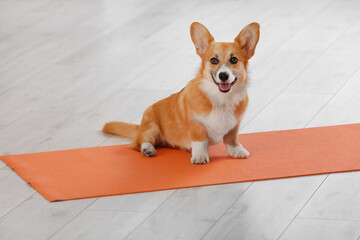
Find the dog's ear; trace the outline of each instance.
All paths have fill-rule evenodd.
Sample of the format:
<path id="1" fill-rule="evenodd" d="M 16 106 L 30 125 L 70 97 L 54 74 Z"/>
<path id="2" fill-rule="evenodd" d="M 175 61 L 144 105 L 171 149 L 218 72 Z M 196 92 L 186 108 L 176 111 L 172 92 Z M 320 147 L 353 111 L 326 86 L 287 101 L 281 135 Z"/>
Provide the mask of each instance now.
<path id="1" fill-rule="evenodd" d="M 239 45 L 244 55 L 249 59 L 254 55 L 256 46 L 259 40 L 260 32 L 260 27 L 258 23 L 253 22 L 246 26 L 239 34 L 235 39 L 235 40 Z"/>
<path id="2" fill-rule="evenodd" d="M 195 22 L 191 24 L 190 31 L 191 37 L 194 44 L 196 48 L 197 54 L 201 56 L 203 54 L 204 54 L 207 49 L 214 40 L 214 39 L 206 27 L 201 24 L 197 22 Z"/>

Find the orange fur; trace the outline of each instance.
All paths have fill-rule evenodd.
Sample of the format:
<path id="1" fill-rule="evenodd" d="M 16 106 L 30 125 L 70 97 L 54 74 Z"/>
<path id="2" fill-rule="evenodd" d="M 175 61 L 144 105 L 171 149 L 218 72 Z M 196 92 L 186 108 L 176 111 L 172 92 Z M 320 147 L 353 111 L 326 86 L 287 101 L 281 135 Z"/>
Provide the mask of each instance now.
<path id="1" fill-rule="evenodd" d="M 224 105 L 238 121 L 231 130 L 223 136 L 224 142 L 234 146 L 238 144 L 237 135 L 240 121 L 246 109 L 248 102 L 248 97 L 246 93 L 247 79 L 246 73 L 248 60 L 252 57 L 259 37 L 259 25 L 255 23 L 250 24 L 245 28 L 241 32 L 235 39 L 233 43 L 221 43 L 215 42 L 213 38 L 205 27 L 199 23 L 193 23 L 191 27 L 191 36 L 196 48 L 197 53 L 202 58 L 202 63 L 197 76 L 186 85 L 181 91 L 155 103 L 144 112 L 140 126 L 132 124 L 117 122 L 112 122 L 108 123 L 103 127 L 105 132 L 133 139 L 131 147 L 137 150 L 141 150 L 141 145 L 145 142 L 151 143 L 154 146 L 163 146 L 187 150 L 191 150 L 191 142 L 211 141 L 207 128 L 201 122 L 197 120 L 198 116 L 206 118 L 215 108 L 221 108 L 221 100 L 218 107 L 216 96 L 211 96 L 204 89 L 204 83 L 208 84 L 219 98 L 225 99 Z M 220 63 L 226 66 L 238 74 L 238 80 L 233 86 L 233 93 L 217 93 L 217 87 L 209 75 L 209 73 L 217 71 L 220 67 Z M 238 101 L 232 100 L 234 103 L 228 104 L 226 96 L 236 99 L 236 91 L 245 93 L 243 98 Z M 230 55 L 238 58 L 238 63 L 234 64 L 227 63 Z M 215 56 L 218 56 L 219 64 L 214 66 L 208 61 Z"/>
<path id="2" fill-rule="evenodd" d="M 114 134 L 124 138 L 128 138 L 133 139 L 137 134 L 139 129 L 139 125 L 127 123 L 112 121 L 114 122 L 109 122 L 105 124 L 103 128 L 103 132 L 111 134 Z"/>

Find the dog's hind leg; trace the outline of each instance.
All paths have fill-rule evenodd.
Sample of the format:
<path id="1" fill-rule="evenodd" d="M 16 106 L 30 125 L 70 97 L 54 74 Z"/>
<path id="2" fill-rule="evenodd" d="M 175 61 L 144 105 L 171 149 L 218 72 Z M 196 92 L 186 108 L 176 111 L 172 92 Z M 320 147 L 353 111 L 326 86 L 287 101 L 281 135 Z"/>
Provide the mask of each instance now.
<path id="1" fill-rule="evenodd" d="M 151 111 L 145 111 L 139 130 L 138 134 L 134 140 L 132 144 L 132 147 L 137 150 L 141 151 L 144 155 L 148 157 L 152 157 L 155 156 L 156 152 L 155 146 L 159 145 L 160 141 L 161 143 L 159 129 L 155 122 L 151 113 Z"/>
<path id="2" fill-rule="evenodd" d="M 141 133 L 140 139 L 142 139 L 141 142 L 141 151 L 144 155 L 148 157 L 152 157 L 155 156 L 156 152 L 155 146 L 157 145 L 159 137 L 159 132 L 157 127 L 155 126 L 153 126 L 153 127 Z"/>

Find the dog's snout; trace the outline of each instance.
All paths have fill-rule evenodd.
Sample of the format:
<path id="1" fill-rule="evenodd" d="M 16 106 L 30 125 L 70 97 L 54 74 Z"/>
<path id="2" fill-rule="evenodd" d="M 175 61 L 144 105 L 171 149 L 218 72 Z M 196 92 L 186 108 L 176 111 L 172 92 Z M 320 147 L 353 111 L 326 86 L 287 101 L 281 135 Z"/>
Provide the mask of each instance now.
<path id="1" fill-rule="evenodd" d="M 222 81 L 227 81 L 229 77 L 229 74 L 226 72 L 220 72 L 219 75 L 219 79 Z"/>

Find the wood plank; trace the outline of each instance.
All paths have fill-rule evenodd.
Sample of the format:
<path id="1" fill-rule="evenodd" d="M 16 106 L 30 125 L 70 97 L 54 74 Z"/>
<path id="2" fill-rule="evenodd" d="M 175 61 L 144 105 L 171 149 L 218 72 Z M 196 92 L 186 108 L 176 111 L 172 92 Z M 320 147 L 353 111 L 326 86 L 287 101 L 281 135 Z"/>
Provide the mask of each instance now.
<path id="1" fill-rule="evenodd" d="M 0 155 L 13 154 L 19 154 L 24 153 L 44 140 L 71 122 L 75 115 L 71 114 L 61 113 L 31 112 L 26 114 L 21 118 L 12 124 L 5 128 L 0 131 L 0 147 L 1 145 Z"/>
<path id="2" fill-rule="evenodd" d="M 304 127 L 313 117 L 327 102 L 333 95 L 327 94 L 299 94 L 281 93 L 261 112 L 244 127 L 241 131 L 241 133 L 259 132 L 273 130 L 279 130 L 294 129 Z"/>
<path id="3" fill-rule="evenodd" d="M 109 146 L 116 145 L 129 144 L 133 141 L 131 139 L 127 139 L 116 136 L 111 136 L 109 137 L 100 144 L 98 145 L 101 146 Z"/>
<path id="4" fill-rule="evenodd" d="M 288 224 L 293 218 L 316 189 L 316 187 L 323 181 L 324 176 L 308 176 L 304 177 L 255 182 L 236 202 L 214 226 L 210 230 L 202 239 L 277 239 Z"/>
<path id="5" fill-rule="evenodd" d="M 1 39 L 5 39 L 10 36 L 15 35 L 29 27 L 37 22 L 42 19 L 43 19 L 46 13 L 42 11 L 48 3 L 48 0 L 27 1 L 21 0 L 19 1 L 2 1 L 0 8 L 0 29 Z M 46 16 L 50 16 L 48 12 Z"/>
<path id="6" fill-rule="evenodd" d="M 116 68 L 123 67 L 121 72 L 118 68 L 115 72 L 109 73 L 105 73 L 101 71 L 88 79 L 84 84 L 84 86 L 79 86 L 72 89 L 67 93 L 66 92 L 62 94 L 61 98 L 64 97 L 67 101 L 60 99 L 54 98 L 50 103 L 46 103 L 47 107 L 38 109 L 45 111 L 51 110 L 56 107 L 50 106 L 50 110 L 48 105 L 57 105 L 55 111 L 67 111 L 68 108 L 74 109 L 74 102 L 77 104 L 81 103 L 89 104 L 88 98 L 95 103 L 97 99 L 95 98 L 97 95 L 101 95 L 100 98 L 109 94 L 108 89 L 115 90 L 120 87 L 124 85 L 124 83 L 129 81 L 129 79 L 136 79 L 137 75 L 141 74 L 141 69 L 134 69 L 132 66 L 136 65 L 139 59 L 139 57 L 135 54 L 132 49 L 128 51 L 129 56 L 123 55 L 122 54 L 122 58 L 126 60 L 125 67 L 122 63 Z M 86 100 L 82 101 L 78 99 L 67 98 L 66 96 L 67 94 L 72 96 L 77 95 L 80 97 L 84 97 L 81 92 L 90 92 L 91 98 L 85 96 Z M 149 55 L 149 61 L 143 60 L 144 64 L 148 63 L 152 66 L 154 59 L 150 60 L 154 56 Z M 67 109 L 59 109 L 57 104 L 60 102 L 65 105 L 67 105 Z M 97 79 L 107 79 L 107 75 L 110 78 L 108 82 L 104 81 L 102 82 Z M 88 108 L 85 109 L 81 106 L 78 108 L 86 112 Z M 106 86 L 106 88 L 98 88 L 99 85 Z M 104 92 L 99 91 L 99 89 L 103 89 Z M 142 68 L 147 68 L 145 67 L 143 63 Z M 100 84 L 95 86 L 93 84 Z M 118 45 L 122 45 L 119 42 Z M 89 90 L 90 87 L 93 90 Z"/>
<path id="7" fill-rule="evenodd" d="M 317 57 L 318 52 L 313 52 L 310 54 L 305 52 L 287 51 L 280 49 L 274 53 L 271 58 L 265 60 L 257 65 L 255 70 L 250 73 L 250 85 L 248 89 L 249 99 L 250 99 L 248 108 L 243 121 L 243 126 L 254 118 L 280 93 L 283 88 L 309 65 L 309 63 Z"/>
<path id="8" fill-rule="evenodd" d="M 56 231 L 80 213 L 96 199 L 86 199 L 70 201 L 62 201 L 53 203 L 49 202 L 37 193 L 34 194 L 34 195 L 28 198 L 19 206 L 0 219 L 0 239 L 16 240 L 19 239 L 47 239 Z"/>
<path id="9" fill-rule="evenodd" d="M 151 213 L 147 212 L 133 212 L 111 211 L 86 210 L 78 216 L 53 236 L 49 239 L 55 240 L 56 239 L 62 240 L 65 239 L 84 239 L 88 240 L 92 239 L 96 240 L 101 239 L 123 239 L 128 234 Z"/>
<path id="10" fill-rule="evenodd" d="M 0 94 L 22 82 L 28 77 L 37 73 L 49 67 L 76 50 L 111 30 L 105 26 L 101 31 L 95 28 L 87 28 L 77 29 L 74 23 L 85 14 L 90 14 L 91 17 L 88 16 L 82 20 L 95 21 L 96 17 L 91 12 L 85 11 L 88 7 L 84 9 L 82 2 L 78 2 L 75 6 L 63 9 L 56 9 L 52 11 L 54 16 L 40 23 L 35 25 L 32 29 L 28 31 L 30 35 L 35 35 L 38 43 L 30 48 L 26 51 L 15 58 L 15 56 L 0 66 L 1 77 L 4 79 L 0 82 Z M 130 7 L 124 7 L 125 14 L 115 16 L 121 19 L 117 22 L 116 26 L 126 23 L 130 18 L 136 18 L 137 14 L 133 14 Z M 63 11 L 67 11 L 71 16 L 67 18 L 63 18 Z M 81 14 L 70 14 L 79 10 Z M 141 9 L 146 8 L 149 4 L 144 4 Z M 96 5 L 90 5 L 86 4 L 86 6 L 96 7 Z M 141 13 L 140 7 L 137 12 Z M 156 2 L 151 0 L 151 3 Z"/>
<path id="11" fill-rule="evenodd" d="M 308 1 L 282 2 L 280 3 L 286 6 L 281 7 L 270 17 L 260 22 L 261 28 L 261 37 L 256 49 L 256 53 L 251 60 L 251 66 L 255 68 L 257 64 L 268 58 L 271 58 L 273 53 L 288 41 L 292 41 L 291 38 L 295 36 L 300 31 L 312 23 L 313 19 L 325 9 L 333 1 L 329 1 Z"/>
<path id="12" fill-rule="evenodd" d="M 229 6 L 231 3 L 215 3 L 209 6 L 207 10 L 199 12 L 196 7 L 201 7 L 199 2 L 190 2 L 183 1 L 180 5 L 176 4 L 165 5 L 162 3 L 161 8 L 167 9 L 161 14 L 156 13 L 156 18 L 159 18 L 157 23 L 152 25 L 152 20 L 148 21 L 151 27 L 139 19 L 129 22 L 129 26 L 124 26 L 109 34 L 109 36 L 104 36 L 105 39 L 99 39 L 99 42 L 95 41 L 93 44 L 89 45 L 89 49 L 80 50 L 80 53 L 75 53 L 62 61 L 58 64 L 76 64 L 93 65 L 92 60 L 97 61 L 95 58 L 102 58 L 102 54 L 107 54 L 106 49 L 111 48 L 111 52 L 119 48 L 123 48 L 119 42 L 113 41 L 112 37 L 127 41 L 124 45 L 129 46 L 134 46 L 134 48 L 122 53 L 118 58 L 110 61 L 105 68 L 113 70 L 118 68 L 129 69 L 138 63 L 140 54 L 142 63 L 141 67 L 144 68 L 144 64 L 157 61 L 156 56 L 161 54 L 160 59 L 167 55 L 173 49 L 168 49 L 171 45 L 175 49 L 185 41 L 191 44 L 188 35 L 191 20 L 193 21 L 218 10 L 218 6 Z M 215 15 L 211 18 L 211 22 L 216 22 L 220 16 Z M 105 53 L 97 50 L 99 43 L 101 48 L 105 47 Z M 171 17 L 175 21 L 165 24 L 162 21 L 167 21 Z M 134 62 L 130 61 L 131 65 L 127 63 L 131 57 L 135 58 Z M 144 16 L 152 15 L 152 11 L 147 11 Z M 129 34 L 129 32 L 136 28 L 138 32 Z M 139 33 L 139 39 L 133 38 Z M 113 57 L 103 56 L 108 60 Z M 186 28 L 184 28 L 184 21 L 189 22 L 185 24 Z M 160 31 L 156 31 L 162 27 L 165 27 Z M 88 61 L 86 54 L 90 54 Z M 147 39 L 144 43 L 140 41 Z M 124 68 L 124 64 L 129 67 Z M 174 32 L 173 29 L 179 29 Z M 105 46 L 101 47 L 104 42 Z M 110 40 L 105 38 L 110 37 Z M 146 57 L 150 58 L 147 61 Z M 190 48 L 193 50 L 193 46 Z"/>
<path id="13" fill-rule="evenodd" d="M 124 0 L 118 1 L 114 0 L 110 0 L 105 3 L 102 1 L 94 1 L 90 4 L 87 2 L 82 2 L 82 4 L 91 6 L 91 9 L 82 14 L 80 19 L 76 20 L 80 23 L 75 27 L 80 31 L 87 29 L 91 29 L 100 31 L 107 30 L 109 33 L 125 24 L 129 24 L 129 21 L 140 17 L 148 11 L 154 8 L 158 8 L 158 4 L 163 0 L 148 1 L 140 0 Z"/>
<path id="14" fill-rule="evenodd" d="M 178 88 L 178 86 L 184 87 L 189 81 L 195 77 L 197 69 L 198 57 L 193 52 L 190 54 L 186 54 L 182 51 L 179 51 L 162 60 L 157 64 L 153 67 L 140 76 L 134 81 L 124 86 L 124 89 L 133 89 L 137 88 L 153 90 L 166 90 L 164 89 L 170 90 Z M 189 67 L 190 71 L 184 71 L 180 66 L 184 65 L 185 62 Z M 153 81 L 150 79 L 156 79 L 156 83 Z M 166 71 L 163 70 L 166 69 Z"/>
<path id="15" fill-rule="evenodd" d="M 61 58 L 73 51 L 80 46 L 87 43 L 95 36 L 93 30 L 77 32 L 69 33 L 65 35 L 59 36 L 57 40 L 53 41 L 48 41 L 44 44 L 40 44 L 37 46 L 33 46 L 31 50 L 13 59 L 8 61 L 0 67 L 1 76 L 0 87 L 0 94 L 2 94 L 8 90 L 18 85 L 18 84 L 48 68 L 57 62 Z"/>
<path id="16" fill-rule="evenodd" d="M 102 132 L 101 130 L 104 124 L 109 121 L 121 121 L 130 122 L 143 113 L 143 111 L 153 103 L 168 95 L 168 91 L 154 91 L 150 92 L 142 90 L 120 90 L 78 119 L 74 120 L 67 126 L 55 134 L 54 134 L 45 141 L 31 149 L 31 152 L 45 151 L 65 149 L 88 147 L 97 146 L 111 136 Z M 117 144 L 121 144 L 121 138 L 117 137 L 116 140 Z M 87 98 L 84 98 L 84 104 L 85 102 Z"/>
<path id="17" fill-rule="evenodd" d="M 12 170 L 8 169 L 0 169 L 0 192 L 3 194 L 0 194 L 0 218 L 6 214 L 17 206 L 25 199 L 29 197 L 34 194 L 35 190 L 31 186 L 25 182 L 16 174 Z"/>
<path id="18" fill-rule="evenodd" d="M 334 95 L 338 89 L 342 87 L 349 79 L 360 67 L 360 56 L 356 53 L 360 51 L 360 19 L 359 19 L 346 31 L 315 61 L 284 90 L 285 93 L 309 94 L 330 94 Z M 342 63 L 346 62 L 346 64 Z"/>
<path id="19" fill-rule="evenodd" d="M 161 52 L 156 55 L 156 48 L 152 48 L 147 50 L 152 52 L 155 54 L 153 55 L 149 53 L 142 57 L 142 61 L 141 68 L 133 68 L 138 64 L 139 58 L 137 54 L 134 54 L 134 50 L 130 49 L 123 53 L 121 61 L 116 63 L 113 62 L 109 68 L 96 70 L 89 76 L 87 76 L 72 87 L 65 91 L 60 95 L 53 97 L 52 99 L 36 109 L 40 111 L 61 111 L 78 113 L 82 113 L 86 112 L 110 95 L 115 93 L 119 89 L 123 89 L 137 79 L 141 75 L 156 64 L 156 59 L 161 58 L 161 54 L 165 54 L 165 52 Z M 136 51 L 141 51 L 145 49 L 139 47 Z"/>
<path id="20" fill-rule="evenodd" d="M 69 90 L 69 93 L 62 93 L 65 98 L 67 94 L 72 96 L 76 94 L 80 96 L 83 95 L 78 91 L 82 91 L 84 92 L 88 91 L 88 88 L 99 89 L 97 85 L 94 87 L 92 82 L 93 81 L 97 84 L 105 85 L 109 89 L 114 90 L 123 86 L 125 82 L 129 82 L 128 78 L 129 79 L 137 79 L 135 78 L 143 73 L 141 72 L 154 65 L 154 55 L 148 53 L 146 56 L 142 57 L 142 69 L 133 68 L 133 66 L 137 64 L 139 60 L 138 54 L 134 54 L 134 50 L 130 49 L 125 53 L 122 54 L 121 60 L 126 62 L 119 63 L 113 68 L 117 70 L 113 70 L 105 73 L 101 71 L 96 75 L 92 76 L 88 81 L 91 81 L 90 83 L 86 82 L 83 86 L 78 86 L 78 88 L 73 89 Z M 60 102 L 63 104 L 68 106 L 68 108 L 74 109 L 74 103 L 79 104 L 82 100 L 67 98 L 69 102 L 63 101 L 63 99 L 55 99 L 45 105 L 55 105 Z M 102 94 L 106 95 L 108 92 L 103 92 L 97 91 L 90 94 L 94 97 L 89 99 L 95 99 L 96 94 Z M 108 77 L 110 78 L 108 84 L 104 84 L 104 82 L 101 82 L 97 79 L 105 79 Z M 44 108 L 38 108 L 43 111 L 47 111 L 52 110 L 46 107 Z M 58 111 L 65 111 L 67 110 L 55 108 Z M 145 48 L 148 48 L 149 43 L 147 43 Z M 154 50 L 153 45 L 151 51 L 154 51 Z M 162 52 L 162 54 L 166 54 L 166 52 Z M 143 51 L 140 48 L 139 51 Z M 85 103 L 89 103 L 86 100 Z M 49 107 L 53 109 L 55 107 Z M 155 52 L 157 50 L 155 47 Z M 87 111 L 88 109 L 83 110 Z M 194 56 L 196 55 L 192 53 Z"/>
<path id="21" fill-rule="evenodd" d="M 113 73 L 105 74 L 100 71 L 94 71 L 82 79 L 81 79 L 70 88 L 64 91 L 60 94 L 53 97 L 48 101 L 37 107 L 36 107 L 34 111 L 45 111 L 62 112 L 77 113 L 82 114 L 87 112 L 104 100 L 109 96 L 113 94 L 125 84 L 131 77 L 122 76 L 117 73 Z"/>
<path id="22" fill-rule="evenodd" d="M 155 210 L 177 190 L 167 190 L 165 191 L 161 191 L 142 193 L 113 196 L 98 198 L 87 210 L 111 211 L 130 211 L 147 212 L 151 212 Z"/>
<path id="23" fill-rule="evenodd" d="M 360 232 L 359 222 L 329 220 L 325 219 L 300 219 L 295 220 L 293 224 L 290 227 L 280 239 L 281 240 L 295 240 L 299 239 L 316 240 L 320 239 L 335 240 L 341 239 L 344 240 L 354 240 L 359 238 Z"/>
<path id="24" fill-rule="evenodd" d="M 136 51 L 136 45 L 140 44 L 173 21 L 190 12 L 193 7 L 201 3 L 202 2 L 190 1 L 180 1 L 175 3 L 167 1 L 152 1 L 154 6 L 140 14 L 139 17 L 133 19 L 127 23 L 117 28 L 113 31 L 103 36 L 77 51 L 61 60 L 58 64 L 63 65 L 100 66 L 112 59 L 120 55 L 120 53 L 130 48 L 135 48 L 132 52 Z M 159 8 L 164 9 L 164 11 L 159 12 Z M 126 9 L 126 11 L 135 11 L 130 9 Z"/>
<path id="25" fill-rule="evenodd" d="M 6 126 L 16 120 L 23 115 L 42 103 L 47 102 L 52 96 L 61 95 L 63 91 L 67 90 L 74 82 L 78 82 L 81 77 L 87 74 L 90 70 L 87 68 L 75 67 L 55 66 L 47 69 L 43 72 L 30 78 L 29 80 L 24 82 L 0 96 L 0 115 L 2 116 L 0 119 L 0 126 Z"/>
<path id="26" fill-rule="evenodd" d="M 341 89 L 342 90 L 338 91 L 325 107 L 320 111 L 308 125 L 310 127 L 330 125 L 334 125 L 354 123 L 360 123 L 360 113 L 356 109 L 360 109 L 360 99 L 359 94 L 360 88 L 360 84 L 359 80 L 360 76 L 360 68 L 358 70 Z"/>
<path id="27" fill-rule="evenodd" d="M 184 28 L 183 22 L 189 22 L 189 27 L 192 21 L 193 22 L 195 17 L 199 18 L 197 11 L 193 18 L 181 19 L 180 26 L 171 25 L 166 28 L 180 29 L 170 36 L 158 37 L 168 40 L 165 44 L 172 49 L 168 49 L 173 53 L 159 59 L 158 64 L 151 68 L 143 74 L 135 81 L 125 86 L 125 88 L 140 88 L 138 87 L 149 89 L 178 89 L 184 87 L 188 81 L 194 78 L 196 74 L 199 65 L 200 59 L 195 53 L 193 44 L 188 37 L 189 28 Z M 210 30 L 213 36 L 217 39 L 228 41 L 232 41 L 246 24 L 253 18 L 256 17 L 260 20 L 264 19 L 274 12 L 279 6 L 270 3 L 259 1 L 259 4 L 267 10 L 261 13 L 258 17 L 259 9 L 256 9 L 258 5 L 254 3 L 245 6 L 240 6 L 245 3 L 240 2 L 239 5 L 232 6 L 239 9 L 226 16 L 232 20 L 228 23 L 225 18 L 220 21 L 217 18 L 209 19 L 204 23 Z M 225 9 L 230 6 L 221 3 L 216 8 L 206 11 L 206 13 L 214 11 L 217 12 L 222 10 L 218 9 Z M 173 45 L 179 41 L 183 41 L 183 45 L 174 47 Z M 154 84 L 148 79 L 156 79 L 159 84 Z M 227 34 L 222 30 L 223 28 L 228 29 Z M 160 33 L 164 34 L 165 30 Z M 223 22 L 227 24 L 219 24 Z M 171 72 L 171 78 L 169 75 Z"/>
<path id="28" fill-rule="evenodd" d="M 331 174 L 322 185 L 321 187 L 306 205 L 299 215 L 299 217 L 307 218 L 311 218 L 343 220 L 349 220 L 360 221 L 360 209 L 359 205 L 360 197 L 360 172 L 351 172 L 347 173 Z"/>
<path id="29" fill-rule="evenodd" d="M 200 239 L 213 224 L 223 215 L 227 208 L 233 204 L 235 200 L 239 198 L 249 186 L 251 183 L 242 183 L 240 184 L 228 184 L 221 186 L 212 186 L 184 189 L 179 189 L 162 205 L 133 232 L 125 239 Z"/>
<path id="30" fill-rule="evenodd" d="M 251 83 L 249 90 L 250 101 L 247 116 L 248 121 L 254 117 L 276 96 L 301 73 L 308 67 L 339 37 L 358 19 L 358 15 L 355 9 L 360 9 L 359 2 L 355 1 L 345 3 L 339 2 L 334 2 L 314 19 L 312 23 L 300 31 L 288 41 L 281 46 L 271 57 L 260 63 L 256 66 L 256 75 L 252 75 L 254 79 Z M 328 28 L 329 20 L 333 14 L 343 14 L 347 16 L 338 21 L 333 23 L 331 28 Z M 316 40 L 306 39 L 306 35 L 316 39 L 316 35 L 321 41 Z M 322 28 L 322 31 L 317 30 Z M 300 46 L 298 48 L 294 46 Z"/>
<path id="31" fill-rule="evenodd" d="M 20 11 L 14 11 L 15 16 L 9 16 L 3 20 L 8 23 L 0 29 L 6 32 L 2 35 L 2 39 L 7 46 L 0 52 L 4 55 L 0 62 L 1 65 L 27 54 L 32 52 L 43 45 L 48 46 L 50 42 L 53 47 L 58 40 L 61 40 L 56 38 L 63 38 L 70 34 L 68 31 L 66 35 L 64 35 L 64 31 L 72 28 L 78 24 L 78 20 L 90 10 L 95 7 L 94 4 L 86 4 L 83 2 L 53 1 L 50 3 L 48 2 L 42 6 L 25 14 Z M 63 18 L 64 14 L 67 14 L 68 18 Z M 35 5 L 33 1 L 27 3 Z M 16 6 L 17 9 L 20 6 Z"/>

